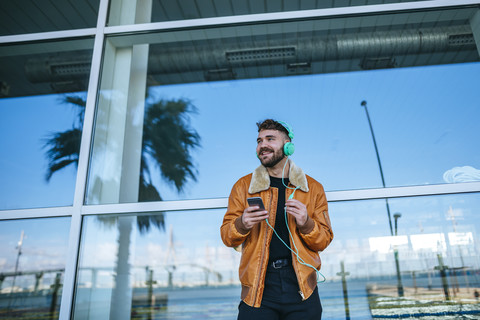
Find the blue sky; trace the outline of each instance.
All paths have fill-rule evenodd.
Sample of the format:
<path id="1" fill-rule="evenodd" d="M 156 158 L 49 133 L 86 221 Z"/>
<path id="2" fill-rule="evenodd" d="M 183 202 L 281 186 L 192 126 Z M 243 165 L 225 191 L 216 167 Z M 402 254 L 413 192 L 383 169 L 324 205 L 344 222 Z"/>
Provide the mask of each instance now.
<path id="1" fill-rule="evenodd" d="M 162 86 L 151 89 L 156 97 L 167 99 L 184 97 L 191 100 L 199 112 L 191 116 L 191 125 L 202 137 L 202 147 L 194 153 L 194 161 L 198 170 L 198 181 L 189 185 L 181 195 L 158 179 L 160 173 L 154 172 L 155 182 L 165 200 L 226 197 L 235 180 L 259 165 L 254 153 L 256 134 L 255 122 L 270 117 L 283 120 L 291 125 L 295 133 L 296 152 L 291 158 L 308 173 L 325 185 L 326 190 L 340 190 L 361 188 L 382 187 L 371 136 L 364 110 L 359 106 L 362 99 L 367 102 L 378 145 L 387 186 L 415 185 L 443 183 L 443 173 L 455 167 L 471 166 L 480 169 L 480 151 L 475 146 L 480 137 L 476 119 L 480 117 L 480 91 L 476 82 L 480 69 L 479 63 L 303 76 Z M 44 178 L 48 164 L 43 146 L 46 137 L 51 133 L 71 129 L 76 118 L 76 111 L 72 106 L 59 102 L 62 96 L 47 95 L 0 100 L 0 148 L 1 152 L 0 163 L 0 205 L 2 209 L 72 204 L 76 169 L 72 166 L 55 174 L 48 184 Z"/>
<path id="2" fill-rule="evenodd" d="M 259 163 L 254 154 L 256 135 L 256 121 L 269 117 L 284 120 L 291 125 L 295 133 L 296 152 L 292 157 L 305 171 L 324 184 L 327 190 L 340 190 L 360 188 L 382 187 L 371 136 L 364 110 L 360 106 L 361 100 L 367 100 L 369 110 L 379 149 L 387 186 L 415 185 L 443 183 L 443 173 L 453 167 L 469 165 L 480 169 L 480 151 L 474 147 L 480 135 L 475 118 L 480 115 L 480 95 L 476 79 L 480 71 L 480 64 L 463 64 L 442 66 L 320 75 L 296 77 L 171 86 L 157 88 L 158 94 L 165 98 L 188 97 L 199 108 L 199 114 L 193 117 L 192 122 L 202 138 L 203 146 L 197 157 L 199 166 L 199 183 L 192 187 L 192 198 L 224 196 L 229 193 L 224 190 L 241 175 L 249 172 Z M 214 176 L 223 178 L 221 182 L 215 181 Z"/>
<path id="3" fill-rule="evenodd" d="M 0 134 L 2 138 L 0 142 L 0 168 L 1 184 L 0 209 L 10 209 L 34 207 L 71 205 L 73 201 L 74 183 L 76 168 L 72 166 L 67 168 L 61 173 L 53 176 L 49 183 L 45 179 L 48 163 L 44 148 L 45 140 L 53 133 L 71 129 L 76 118 L 77 110 L 61 102 L 62 95 L 43 95 L 38 96 L 4 99 L 0 99 Z"/>
<path id="4" fill-rule="evenodd" d="M 0 271 L 12 272 L 15 267 L 15 261 L 18 254 L 18 250 L 17 246 L 20 240 L 23 231 L 24 234 L 22 249 L 22 254 L 19 261 L 19 270 L 24 271 L 31 271 L 60 268 L 64 268 L 68 242 L 68 236 L 70 228 L 70 217 L 61 217 L 59 218 L 36 219 L 20 220 L 1 221 L 0 226 L 0 266 Z"/>

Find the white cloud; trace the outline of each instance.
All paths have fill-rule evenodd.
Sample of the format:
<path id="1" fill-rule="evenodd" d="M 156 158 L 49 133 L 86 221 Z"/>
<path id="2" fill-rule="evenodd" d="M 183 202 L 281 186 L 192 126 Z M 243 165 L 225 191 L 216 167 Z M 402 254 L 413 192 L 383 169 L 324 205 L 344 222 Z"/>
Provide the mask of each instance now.
<path id="1" fill-rule="evenodd" d="M 476 181 L 480 181 L 480 170 L 470 166 L 465 166 L 461 167 L 455 167 L 451 169 L 446 171 L 443 176 L 444 181 L 448 183 L 471 182 Z"/>

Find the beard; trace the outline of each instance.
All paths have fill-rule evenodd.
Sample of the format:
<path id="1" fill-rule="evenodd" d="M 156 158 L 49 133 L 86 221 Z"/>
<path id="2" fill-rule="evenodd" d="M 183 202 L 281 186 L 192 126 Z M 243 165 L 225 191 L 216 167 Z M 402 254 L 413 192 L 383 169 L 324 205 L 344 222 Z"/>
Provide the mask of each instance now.
<path id="1" fill-rule="evenodd" d="M 284 158 L 284 154 L 283 149 L 275 150 L 273 150 L 268 148 L 264 148 L 260 150 L 260 154 L 263 151 L 273 151 L 273 154 L 271 158 L 270 159 L 266 159 L 264 160 L 260 159 L 261 164 L 265 167 L 270 168 L 268 167 L 273 167 L 277 164 Z"/>

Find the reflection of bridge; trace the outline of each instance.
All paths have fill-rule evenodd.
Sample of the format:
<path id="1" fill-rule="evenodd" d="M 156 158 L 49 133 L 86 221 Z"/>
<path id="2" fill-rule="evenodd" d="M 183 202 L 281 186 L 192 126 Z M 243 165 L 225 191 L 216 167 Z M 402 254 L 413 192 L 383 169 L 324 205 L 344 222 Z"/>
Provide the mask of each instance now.
<path id="1" fill-rule="evenodd" d="M 173 226 L 170 226 L 169 233 L 166 257 L 165 258 L 165 268 L 168 273 L 168 287 L 173 287 L 173 274 L 177 268 L 177 267 L 184 266 L 202 269 L 205 275 L 205 285 L 208 286 L 209 284 L 209 275 L 212 274 L 216 276 L 218 282 L 222 282 L 222 275 L 218 272 L 213 269 L 213 268 L 202 265 L 195 263 L 178 263 L 177 261 L 173 231 Z M 208 252 L 208 246 L 206 249 L 206 256 L 207 263 L 211 261 Z"/>
<path id="2" fill-rule="evenodd" d="M 1 292 L 4 280 L 9 277 L 15 278 L 19 276 L 24 276 L 35 275 L 35 284 L 32 292 L 37 292 L 42 284 L 42 280 L 45 274 L 54 273 L 56 274 L 56 278 L 55 283 L 60 283 L 60 279 L 61 275 L 64 271 L 64 269 L 49 269 L 45 270 L 30 271 L 10 272 L 4 272 L 0 273 L 0 292 Z M 15 289 L 12 284 L 12 293 Z"/>
<path id="3" fill-rule="evenodd" d="M 168 273 L 168 287 L 173 287 L 173 274 L 177 267 L 184 266 L 190 267 L 197 268 L 201 269 L 204 272 L 205 276 L 205 285 L 208 286 L 209 284 L 209 275 L 212 274 L 216 276 L 218 282 L 222 282 L 222 275 L 218 272 L 208 267 L 193 263 L 189 263 L 191 264 L 176 264 L 166 265 L 165 268 Z"/>
<path id="4" fill-rule="evenodd" d="M 64 272 L 64 269 L 48 269 L 46 270 L 10 272 L 4 272 L 0 273 L 0 292 L 2 291 L 3 285 L 6 279 L 22 276 L 33 276 L 34 282 L 33 290 L 28 290 L 28 292 L 36 293 L 41 289 L 42 281 L 46 274 L 56 274 L 54 283 L 49 288 L 58 291 L 61 286 L 61 276 Z M 173 287 L 173 275 L 176 270 L 181 267 L 185 267 L 194 268 L 202 270 L 205 276 L 205 281 L 204 285 L 209 285 L 209 279 L 210 275 L 215 276 L 218 282 L 222 282 L 222 277 L 221 273 L 205 266 L 194 263 L 186 263 L 180 264 L 161 265 L 156 268 L 161 269 L 165 269 L 168 274 L 168 287 Z M 112 267 L 88 267 L 86 268 L 81 268 L 80 271 L 90 270 L 92 272 L 91 285 L 92 287 L 96 287 L 97 281 L 97 273 L 100 271 L 114 272 Z M 131 269 L 142 269 L 147 271 L 146 282 L 147 285 L 156 284 L 157 280 L 152 283 L 154 269 L 148 266 L 144 267 L 134 267 Z M 17 292 L 21 291 L 26 292 L 25 290 L 12 287 L 4 290 L 4 294 L 8 294 L 12 292 Z"/>
<path id="5" fill-rule="evenodd" d="M 29 309 L 46 310 L 52 315 L 54 315 L 58 306 L 60 290 L 62 286 L 61 279 L 64 269 L 46 269 L 48 270 L 28 271 L 6 272 L 0 273 L 0 308 L 5 312 L 1 316 L 24 317 L 23 312 L 28 312 Z M 35 284 L 32 290 L 24 290 L 24 288 L 17 288 L 15 285 L 15 279 L 19 276 L 34 276 Z M 47 290 L 41 288 L 43 277 L 47 274 L 55 274 L 55 278 L 53 284 L 51 284 Z M 10 290 L 6 288 L 2 292 L 2 287 L 5 279 L 10 277 L 13 278 Z"/>
<path id="6" fill-rule="evenodd" d="M 221 282 L 223 278 L 220 272 L 214 270 L 208 267 L 199 264 L 193 263 L 178 263 L 180 264 L 158 265 L 153 268 L 149 266 L 142 267 L 138 266 L 132 267 L 132 269 L 141 270 L 146 270 L 146 277 L 145 284 L 148 286 L 153 286 L 153 284 L 158 284 L 158 281 L 154 281 L 154 270 L 164 270 L 168 273 L 167 287 L 172 288 L 174 287 L 173 274 L 181 267 L 193 268 L 201 270 L 204 273 L 205 281 L 203 285 L 208 286 L 210 283 L 210 275 L 214 276 L 218 282 Z M 98 272 L 105 271 L 113 274 L 114 267 L 82 267 L 79 271 L 91 271 L 91 287 L 93 288 L 97 287 L 98 281 Z"/>

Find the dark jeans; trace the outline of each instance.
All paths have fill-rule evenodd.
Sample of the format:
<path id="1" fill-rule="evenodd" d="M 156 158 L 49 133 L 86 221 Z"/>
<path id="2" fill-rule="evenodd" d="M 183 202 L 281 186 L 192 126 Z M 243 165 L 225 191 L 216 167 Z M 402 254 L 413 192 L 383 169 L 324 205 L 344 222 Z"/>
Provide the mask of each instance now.
<path id="1" fill-rule="evenodd" d="M 264 293 L 260 308 L 254 308 L 249 306 L 242 301 L 238 307 L 239 311 L 237 320 L 321 320 L 322 308 L 317 287 L 307 300 L 302 301 L 299 291 L 296 276 L 292 267 L 285 267 L 280 269 L 276 269 L 268 268 L 266 277 Z"/>

